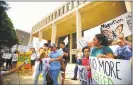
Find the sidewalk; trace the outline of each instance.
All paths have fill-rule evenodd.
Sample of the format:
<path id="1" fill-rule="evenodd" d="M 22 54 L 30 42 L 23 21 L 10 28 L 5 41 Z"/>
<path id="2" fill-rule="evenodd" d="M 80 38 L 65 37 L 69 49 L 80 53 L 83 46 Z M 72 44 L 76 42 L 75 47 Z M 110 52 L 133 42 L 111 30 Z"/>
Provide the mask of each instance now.
<path id="1" fill-rule="evenodd" d="M 19 72 L 19 75 L 18 72 L 15 73 L 5 77 L 4 79 L 6 80 L 4 80 L 5 84 L 9 84 L 7 85 L 12 84 L 13 85 L 18 84 L 33 84 L 33 82 L 32 75 L 27 74 L 25 73 Z M 66 75 L 65 84 L 69 84 L 67 85 L 74 84 L 72 85 L 76 84 L 80 84 L 80 81 L 79 80 L 75 81 L 70 79 L 73 77 L 73 72 L 75 65 L 73 64 L 68 64 L 66 72 Z M 42 84 L 42 79 L 43 78 L 39 77 L 39 82 L 38 80 L 39 84 Z M 20 83 L 19 82 L 20 79 Z"/>

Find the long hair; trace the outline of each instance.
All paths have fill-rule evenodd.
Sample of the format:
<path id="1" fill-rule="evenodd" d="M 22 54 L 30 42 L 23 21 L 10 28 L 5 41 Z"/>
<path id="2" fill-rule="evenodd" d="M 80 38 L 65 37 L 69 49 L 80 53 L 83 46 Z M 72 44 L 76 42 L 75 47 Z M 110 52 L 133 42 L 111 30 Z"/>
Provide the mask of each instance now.
<path id="1" fill-rule="evenodd" d="M 98 40 L 100 43 L 100 44 L 104 46 L 108 46 L 109 45 L 107 37 L 102 34 L 97 34 L 95 35 Z"/>

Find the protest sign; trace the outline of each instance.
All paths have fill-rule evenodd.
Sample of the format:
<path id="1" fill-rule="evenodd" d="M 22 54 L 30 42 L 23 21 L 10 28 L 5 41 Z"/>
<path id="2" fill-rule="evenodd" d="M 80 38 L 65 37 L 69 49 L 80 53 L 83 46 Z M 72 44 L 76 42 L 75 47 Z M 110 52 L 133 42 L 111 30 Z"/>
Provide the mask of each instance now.
<path id="1" fill-rule="evenodd" d="M 7 59 L 11 59 L 12 54 L 10 53 L 3 53 L 3 54 L 2 58 Z"/>
<path id="2" fill-rule="evenodd" d="M 118 85 L 116 84 L 120 85 L 122 84 L 125 85 L 131 85 L 131 65 L 129 61 L 130 60 L 126 60 L 112 59 L 108 59 L 102 58 L 98 59 L 94 57 L 91 57 L 90 62 L 91 62 L 91 66 L 92 78 L 94 82 L 92 83 L 97 84 L 112 85 Z"/>
<path id="3" fill-rule="evenodd" d="M 81 39 L 77 41 L 77 42 L 79 46 L 79 48 L 84 48 L 82 47 L 87 46 L 87 42 L 85 40 L 83 36 Z"/>
<path id="4" fill-rule="evenodd" d="M 67 36 L 64 41 L 65 43 L 65 45 L 67 45 L 69 41 L 68 40 L 68 36 Z"/>
<path id="5" fill-rule="evenodd" d="M 100 25 L 101 33 L 108 37 L 108 40 L 113 40 L 117 39 L 119 35 L 124 35 L 122 36 L 126 37 L 132 34 L 132 27 L 131 16 L 131 12 L 127 12 L 129 13 L 126 13 L 116 18 L 104 23 Z"/>
<path id="6" fill-rule="evenodd" d="M 28 46 L 18 45 L 18 51 L 21 52 L 27 52 L 29 48 Z"/>

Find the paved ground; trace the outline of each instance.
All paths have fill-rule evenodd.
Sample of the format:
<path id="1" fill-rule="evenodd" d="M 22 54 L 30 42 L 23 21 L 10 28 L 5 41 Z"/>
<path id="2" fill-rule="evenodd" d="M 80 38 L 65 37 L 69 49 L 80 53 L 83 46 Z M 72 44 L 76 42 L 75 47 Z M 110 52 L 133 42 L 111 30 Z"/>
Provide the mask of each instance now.
<path id="1" fill-rule="evenodd" d="M 33 80 L 32 75 L 26 74 L 28 73 L 19 72 L 19 76 L 18 73 L 18 72 L 15 73 L 5 77 L 5 83 L 8 84 L 13 84 L 11 85 L 19 84 L 20 81 L 20 84 L 33 84 Z M 65 84 L 69 84 L 67 85 L 74 84 L 80 84 L 80 81 L 79 80 L 75 81 L 71 80 L 71 79 L 73 76 L 73 72 L 75 65 L 73 64 L 68 64 L 67 69 L 66 67 L 67 71 L 66 69 L 66 75 Z M 43 84 L 42 83 L 41 80 L 42 82 L 42 78 L 40 75 L 39 80 L 39 84 Z"/>

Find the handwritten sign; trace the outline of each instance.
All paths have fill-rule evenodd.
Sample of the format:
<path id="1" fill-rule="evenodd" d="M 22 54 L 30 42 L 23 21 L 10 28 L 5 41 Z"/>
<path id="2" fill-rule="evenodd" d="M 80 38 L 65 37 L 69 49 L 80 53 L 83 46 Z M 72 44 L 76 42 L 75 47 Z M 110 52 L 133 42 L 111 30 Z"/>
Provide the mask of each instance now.
<path id="1" fill-rule="evenodd" d="M 112 85 L 116 85 L 120 84 L 127 85 L 131 85 L 131 66 L 129 60 L 125 60 L 111 59 L 104 59 L 102 58 L 98 59 L 93 57 L 92 56 L 90 60 L 91 62 L 91 66 L 92 78 L 94 82 L 92 83 L 97 84 Z"/>
<path id="2" fill-rule="evenodd" d="M 126 37 L 132 34 L 132 27 L 131 16 L 131 12 L 127 12 L 129 13 L 126 13 L 116 18 L 104 23 L 100 25 L 101 33 L 108 37 L 109 40 L 113 40 L 117 39 L 119 35 L 124 35 L 122 36 Z"/>

